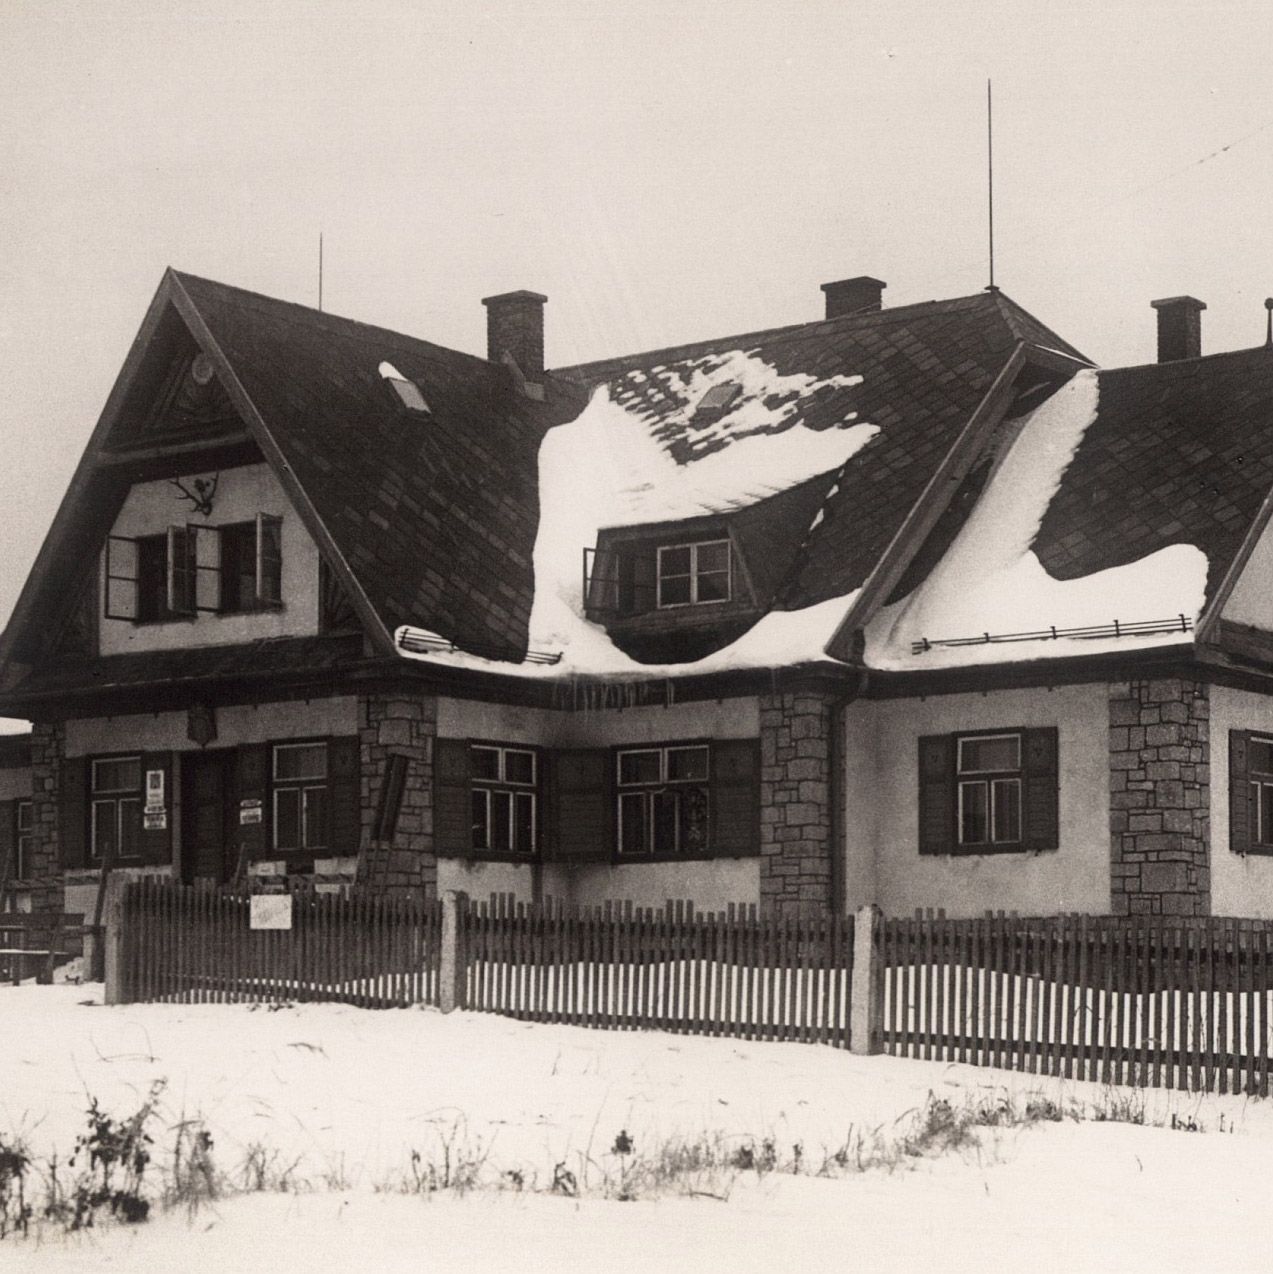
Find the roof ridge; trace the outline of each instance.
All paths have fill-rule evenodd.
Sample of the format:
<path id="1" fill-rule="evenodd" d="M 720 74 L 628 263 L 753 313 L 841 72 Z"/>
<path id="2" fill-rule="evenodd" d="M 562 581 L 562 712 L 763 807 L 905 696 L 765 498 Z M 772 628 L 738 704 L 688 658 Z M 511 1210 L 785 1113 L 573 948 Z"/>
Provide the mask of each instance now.
<path id="1" fill-rule="evenodd" d="M 565 365 L 552 369 L 553 374 L 564 376 L 577 372 L 646 361 L 657 356 L 684 358 L 693 350 L 712 348 L 728 343 L 736 346 L 750 341 L 791 339 L 824 329 L 832 330 L 848 325 L 881 326 L 914 318 L 917 311 L 939 306 L 953 306 L 966 302 L 991 303 L 987 293 L 980 292 L 949 298 L 937 298 L 886 309 L 862 311 L 833 318 L 826 318 L 681 343 L 628 354 Z"/>
<path id="2" fill-rule="evenodd" d="M 1256 346 L 1219 351 L 1187 359 L 1170 360 L 1165 362 L 1151 360 L 1141 363 L 1124 365 L 1113 367 L 1097 368 L 1099 374 L 1104 375 L 1158 368 L 1183 370 L 1186 366 L 1193 366 L 1200 363 L 1247 356 L 1273 355 L 1273 346 L 1262 343 Z"/>
<path id="3" fill-rule="evenodd" d="M 354 329 L 343 334 L 370 342 L 376 338 L 373 334 L 385 335 L 433 350 L 443 355 L 458 357 L 489 370 L 495 367 L 488 360 L 479 356 L 376 324 L 316 309 L 301 303 L 271 296 L 201 276 L 189 274 L 169 267 L 170 271 L 184 287 L 188 280 L 231 294 L 242 305 L 260 301 L 272 309 L 276 307 L 285 312 L 276 316 L 282 321 L 321 327 L 331 325 Z"/>

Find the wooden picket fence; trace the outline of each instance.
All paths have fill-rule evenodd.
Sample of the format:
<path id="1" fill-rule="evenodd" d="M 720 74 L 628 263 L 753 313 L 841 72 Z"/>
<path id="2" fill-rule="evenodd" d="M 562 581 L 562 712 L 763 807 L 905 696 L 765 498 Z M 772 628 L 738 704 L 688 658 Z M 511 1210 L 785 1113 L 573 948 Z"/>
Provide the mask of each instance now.
<path id="1" fill-rule="evenodd" d="M 1267 922 L 1219 918 L 1188 920 L 1072 916 L 1032 919 L 997 916 L 971 921 L 929 917 L 879 921 L 877 947 L 882 985 L 881 1041 L 885 1051 L 897 1056 L 970 1063 L 1105 1083 L 1268 1095 L 1270 1064 L 1269 1033 L 1273 986 L 1273 935 Z"/>
<path id="2" fill-rule="evenodd" d="M 659 910 L 628 906 L 572 907 L 549 900 L 533 906 L 495 895 L 487 902 L 470 903 L 461 914 L 467 978 L 462 994 L 467 1008 L 504 1014 L 524 1020 L 616 1029 L 646 1029 L 769 1040 L 792 1040 L 848 1046 L 854 917 L 759 918 L 754 908 L 733 908 L 717 913 L 697 912 L 687 903 L 671 903 Z"/>
<path id="3" fill-rule="evenodd" d="M 250 898 L 243 892 L 183 885 L 152 877 L 126 883 L 121 901 L 122 940 L 118 1000 L 191 1003 L 304 1001 L 347 1003 L 364 1007 L 391 1007 L 437 1003 L 441 921 L 440 903 L 358 895 L 345 896 L 307 891 L 293 893 L 291 929 L 251 929 Z"/>

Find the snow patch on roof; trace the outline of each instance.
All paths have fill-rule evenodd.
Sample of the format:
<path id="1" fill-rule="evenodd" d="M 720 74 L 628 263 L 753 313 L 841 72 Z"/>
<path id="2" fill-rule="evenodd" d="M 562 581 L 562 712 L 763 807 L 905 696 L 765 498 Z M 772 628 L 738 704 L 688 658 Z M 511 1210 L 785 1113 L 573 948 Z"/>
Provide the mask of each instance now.
<path id="1" fill-rule="evenodd" d="M 658 417 L 658 432 L 682 435 L 695 451 L 708 450 L 722 441 L 759 431 L 780 429 L 797 413 L 803 400 L 826 390 L 852 388 L 862 383 L 862 375 L 835 375 L 823 378 L 805 373 L 781 374 L 755 351 L 736 349 L 710 354 L 669 367 L 661 365 L 649 369 L 649 378 L 680 405 Z M 719 419 L 696 417 L 697 406 L 711 391 L 733 386 L 740 391 Z M 625 380 L 639 385 L 647 377 L 636 370 L 615 381 L 614 398 L 623 401 Z M 846 421 L 856 419 L 856 413 L 848 414 Z"/>
<path id="2" fill-rule="evenodd" d="M 686 464 L 679 464 L 656 438 L 651 424 L 613 400 L 603 385 L 577 419 L 549 430 L 539 452 L 540 520 L 534 554 L 535 593 L 529 624 L 529 645 L 532 650 L 562 652 L 562 661 L 551 666 L 494 662 L 458 653 L 411 654 L 406 656 L 457 666 L 480 667 L 544 680 L 580 675 L 647 679 L 682 674 L 769 667 L 827 659 L 823 651 L 854 595 L 833 598 L 800 611 L 771 612 L 729 646 L 695 663 L 649 665 L 634 660 L 615 647 L 604 629 L 584 618 L 582 550 L 596 545 L 599 529 L 654 522 L 673 522 L 743 506 L 839 467 L 879 431 L 869 424 L 813 431 L 798 423 L 776 433 L 750 433 Z M 776 383 L 813 379 L 775 376 Z"/>
<path id="3" fill-rule="evenodd" d="M 1129 564 L 1070 581 L 1051 578 L 1031 549 L 1043 516 L 1086 431 L 1096 418 L 1099 390 L 1096 372 L 1084 370 L 1026 417 L 1016 438 L 1004 453 L 981 498 L 941 562 L 909 597 L 881 611 L 867 630 L 867 662 L 876 668 L 913 669 L 994 663 L 1102 652 L 1191 640 L 1191 634 L 1048 640 L 934 649 L 912 655 L 912 642 L 964 637 L 1164 619 L 1182 615 L 1194 620 L 1203 606 L 1207 568 L 1206 554 L 1193 545 L 1174 545 Z"/>

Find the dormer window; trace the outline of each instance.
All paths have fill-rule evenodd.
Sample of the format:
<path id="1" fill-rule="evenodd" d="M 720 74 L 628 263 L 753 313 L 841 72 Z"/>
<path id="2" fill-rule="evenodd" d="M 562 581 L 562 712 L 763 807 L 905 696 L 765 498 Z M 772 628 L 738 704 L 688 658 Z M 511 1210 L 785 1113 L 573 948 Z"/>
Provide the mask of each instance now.
<path id="1" fill-rule="evenodd" d="M 657 555 L 657 603 L 659 608 L 727 602 L 731 596 L 730 542 L 722 539 L 703 542 L 659 547 Z"/>
<path id="2" fill-rule="evenodd" d="M 726 383 L 713 386 L 701 397 L 695 408 L 694 417 L 695 422 L 713 422 L 722 418 L 731 408 L 741 391 L 741 387 L 735 383 Z"/>
<path id="3" fill-rule="evenodd" d="M 390 362 L 384 361 L 379 366 L 379 373 L 391 386 L 404 406 L 409 410 L 423 414 L 430 414 L 430 409 L 419 387 L 415 382 L 404 376 Z"/>

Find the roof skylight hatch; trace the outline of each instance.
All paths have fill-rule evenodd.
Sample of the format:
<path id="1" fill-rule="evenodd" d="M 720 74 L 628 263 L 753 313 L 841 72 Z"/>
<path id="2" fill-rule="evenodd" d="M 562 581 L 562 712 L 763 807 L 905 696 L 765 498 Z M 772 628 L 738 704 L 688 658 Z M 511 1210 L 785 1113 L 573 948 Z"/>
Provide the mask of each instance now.
<path id="1" fill-rule="evenodd" d="M 411 411 L 426 415 L 432 414 L 430 408 L 419 387 L 415 382 L 404 376 L 389 361 L 382 361 L 379 366 L 379 373 L 392 387 L 403 405 Z"/>
<path id="2" fill-rule="evenodd" d="M 715 385 L 708 389 L 699 400 L 695 408 L 694 417 L 696 421 L 715 421 L 721 419 L 733 405 L 741 392 L 741 387 L 738 383 L 729 382 Z"/>

